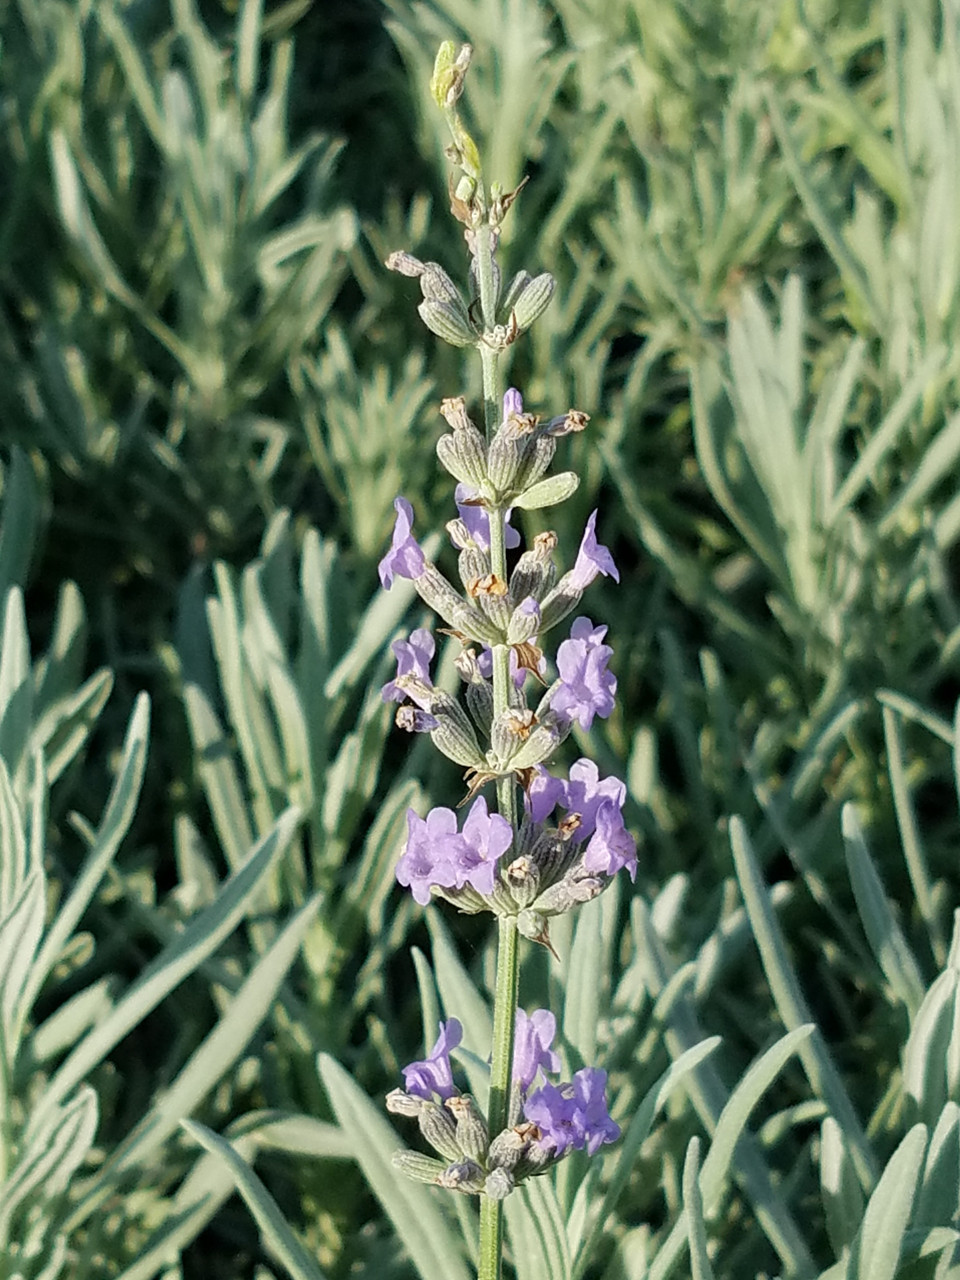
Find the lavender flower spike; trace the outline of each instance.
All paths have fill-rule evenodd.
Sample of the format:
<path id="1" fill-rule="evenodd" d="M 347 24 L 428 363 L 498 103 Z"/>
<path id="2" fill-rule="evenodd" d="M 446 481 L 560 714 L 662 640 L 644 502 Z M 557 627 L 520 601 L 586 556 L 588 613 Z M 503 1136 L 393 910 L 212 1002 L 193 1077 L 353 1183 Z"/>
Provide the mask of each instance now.
<path id="1" fill-rule="evenodd" d="M 407 693 L 397 685 L 396 680 L 406 675 L 413 675 L 432 687 L 429 667 L 435 653 L 435 641 L 431 632 L 425 628 L 419 628 L 411 633 L 409 641 L 398 639 L 392 643 L 391 648 L 397 660 L 397 677 L 383 686 L 381 692 L 382 700 L 401 702 L 408 696 L 423 710 L 427 710 L 428 706 L 422 697 L 418 698 L 415 692 Z"/>
<path id="2" fill-rule="evenodd" d="M 596 520 L 598 512 L 594 510 L 587 522 L 575 564 L 569 576 L 571 580 L 570 584 L 573 589 L 581 592 L 587 588 L 599 573 L 612 577 L 619 584 L 619 573 L 608 548 L 597 542 L 595 531 Z"/>
<path id="3" fill-rule="evenodd" d="M 462 1026 L 456 1018 L 451 1018 L 446 1022 L 439 1023 L 439 1036 L 426 1060 L 414 1062 L 402 1069 L 407 1093 L 430 1101 L 435 1097 L 445 1100 L 459 1093 L 453 1082 L 451 1065 L 449 1058 L 450 1051 L 460 1044 L 462 1037 Z"/>
<path id="4" fill-rule="evenodd" d="M 379 563 L 378 570 L 382 586 L 388 590 L 392 587 L 395 575 L 414 580 L 422 575 L 427 565 L 422 549 L 412 536 L 413 512 L 411 504 L 400 495 L 393 502 L 397 514 L 391 548 Z"/>
<path id="5" fill-rule="evenodd" d="M 561 683 L 550 699 L 551 709 L 569 721 L 575 719 L 583 730 L 590 730 L 595 714 L 607 719 L 614 709 L 617 684 L 616 677 L 606 669 L 613 652 L 612 648 L 602 643 L 607 631 L 606 625 L 594 628 L 590 618 L 580 617 L 572 625 L 570 637 L 559 646 L 557 660 Z"/>

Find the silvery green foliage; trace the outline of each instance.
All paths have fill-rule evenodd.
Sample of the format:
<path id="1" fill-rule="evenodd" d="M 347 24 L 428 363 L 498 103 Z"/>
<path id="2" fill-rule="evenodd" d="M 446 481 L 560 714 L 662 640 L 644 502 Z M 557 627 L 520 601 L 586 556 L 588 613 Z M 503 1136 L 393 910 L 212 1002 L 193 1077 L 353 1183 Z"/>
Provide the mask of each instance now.
<path id="1" fill-rule="evenodd" d="M 32 660 L 21 589 L 7 580 L 3 594 L 0 633 L 0 1042 L 3 1062 L 0 1149 L 0 1255 L 9 1274 L 37 1280 L 86 1274 L 77 1264 L 92 1234 L 118 1269 L 139 1254 L 141 1270 L 151 1253 L 149 1234 L 129 1217 L 121 1225 L 95 1219 L 120 1184 L 136 1186 L 161 1241 L 155 1265 L 192 1240 L 217 1206 L 209 1185 L 174 1202 L 167 1198 L 171 1137 L 181 1117 L 203 1101 L 248 1045 L 297 955 L 317 902 L 312 901 L 275 931 L 259 963 L 234 975 L 235 990 L 209 1034 L 159 1089 L 157 1079 L 149 1081 L 146 1113 L 117 1138 L 109 1076 L 117 1046 L 216 953 L 246 915 L 271 870 L 291 841 L 300 815 L 288 808 L 259 842 L 239 856 L 234 874 L 221 884 L 212 875 L 207 902 L 190 901 L 186 883 L 171 897 L 180 903 L 172 918 L 154 917 L 161 946 L 132 982 L 102 967 L 96 935 L 84 926 L 101 905 L 105 884 L 122 881 L 117 857 L 134 821 L 146 769 L 150 706 L 145 694 L 136 698 L 111 788 L 98 821 L 74 812 L 68 825 L 56 818 L 113 686 L 110 671 L 101 670 L 83 682 L 87 623 L 82 599 L 72 583 L 61 588 L 48 650 Z M 34 529 L 39 518 L 38 497 L 16 459 L 5 478 L 21 478 L 22 490 L 6 488 L 0 522 L 6 573 L 15 577 L 24 564 L 13 518 Z M 78 801 L 87 810 L 93 797 L 84 794 Z"/>

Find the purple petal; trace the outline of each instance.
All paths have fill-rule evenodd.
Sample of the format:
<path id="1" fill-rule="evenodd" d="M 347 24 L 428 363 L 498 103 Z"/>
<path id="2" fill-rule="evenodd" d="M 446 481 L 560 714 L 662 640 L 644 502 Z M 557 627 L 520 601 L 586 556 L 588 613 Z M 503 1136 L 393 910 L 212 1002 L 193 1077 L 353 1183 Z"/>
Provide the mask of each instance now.
<path id="1" fill-rule="evenodd" d="M 545 1073 L 557 1073 L 560 1069 L 559 1055 L 550 1047 L 556 1033 L 556 1020 L 554 1014 L 548 1010 L 538 1009 L 528 1016 L 521 1008 L 516 1013 L 514 1055 L 512 1071 L 513 1079 L 525 1093 L 541 1067 Z"/>
<path id="2" fill-rule="evenodd" d="M 397 513 L 391 548 L 380 562 L 378 568 L 381 584 L 386 589 L 391 589 L 395 575 L 413 580 L 422 575 L 426 567 L 426 560 L 420 547 L 412 536 L 413 511 L 410 503 L 402 497 L 397 497 L 394 502 L 394 508 Z"/>
<path id="3" fill-rule="evenodd" d="M 439 1036 L 427 1059 L 412 1063 L 402 1069 L 406 1093 L 432 1101 L 435 1095 L 444 1100 L 458 1093 L 453 1081 L 451 1064 L 449 1058 L 450 1051 L 460 1044 L 462 1037 L 462 1026 L 455 1017 L 439 1024 Z"/>
<path id="4" fill-rule="evenodd" d="M 584 591 L 599 573 L 612 577 L 614 581 L 619 582 L 619 574 L 609 549 L 597 542 L 595 530 L 597 510 L 593 511 L 587 522 L 576 561 L 570 576 L 575 590 Z"/>

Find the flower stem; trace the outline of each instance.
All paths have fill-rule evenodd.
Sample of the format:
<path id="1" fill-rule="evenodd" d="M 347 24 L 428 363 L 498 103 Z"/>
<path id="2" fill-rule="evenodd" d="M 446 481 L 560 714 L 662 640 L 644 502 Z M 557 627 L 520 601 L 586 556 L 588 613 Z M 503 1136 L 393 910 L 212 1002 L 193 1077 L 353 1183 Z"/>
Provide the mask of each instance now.
<path id="1" fill-rule="evenodd" d="M 474 231 L 475 259 L 480 298 L 480 307 L 484 331 L 491 331 L 496 321 L 496 292 L 494 268 L 493 231 L 485 222 Z M 500 417 L 499 352 L 482 340 L 478 347 L 481 356 L 483 380 L 484 417 L 487 440 L 492 438 Z"/>
<path id="2" fill-rule="evenodd" d="M 498 919 L 499 931 L 488 1120 L 491 1137 L 500 1132 L 506 1125 L 510 1088 L 515 1017 L 518 998 L 518 933 L 516 917 L 502 916 Z M 503 1221 L 502 1202 L 481 1195 L 480 1206 L 478 1280 L 500 1280 Z"/>

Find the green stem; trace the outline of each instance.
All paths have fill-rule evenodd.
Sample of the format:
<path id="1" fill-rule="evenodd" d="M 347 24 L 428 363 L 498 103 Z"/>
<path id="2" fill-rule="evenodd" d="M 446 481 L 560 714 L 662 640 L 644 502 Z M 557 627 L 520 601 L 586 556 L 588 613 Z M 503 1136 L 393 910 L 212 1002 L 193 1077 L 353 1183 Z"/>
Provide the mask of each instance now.
<path id="1" fill-rule="evenodd" d="M 493 245 L 493 231 L 485 224 L 475 230 L 475 258 L 480 295 L 480 307 L 484 331 L 492 330 L 496 322 L 496 298 Z M 499 352 L 481 340 L 479 347 L 482 365 L 483 381 L 484 416 L 487 441 L 491 439 L 500 420 L 501 389 L 499 383 Z"/>
<path id="2" fill-rule="evenodd" d="M 498 918 L 499 932 L 488 1120 L 491 1136 L 499 1133 L 506 1125 L 510 1091 L 515 1017 L 518 998 L 518 933 L 516 917 L 502 916 Z M 478 1280 L 500 1280 L 503 1222 L 502 1202 L 481 1195 L 480 1206 Z"/>
<path id="3" fill-rule="evenodd" d="M 515 1019 L 518 1000 L 518 931 L 516 917 L 498 917 L 498 946 L 488 1118 L 489 1131 L 492 1138 L 506 1127 L 509 1112 Z M 500 1280 L 503 1227 L 502 1201 L 480 1196 L 478 1280 Z M 495 325 L 496 299 L 492 229 L 485 224 L 475 230 L 475 257 L 483 326 L 487 332 Z M 499 352 L 482 341 L 479 345 L 483 375 L 484 415 L 487 441 L 491 441 L 501 418 L 501 389 L 499 383 Z M 495 718 L 509 708 L 509 645 L 493 645 L 493 713 Z M 504 510 L 489 509 L 491 572 L 505 582 L 507 578 Z M 497 780 L 498 810 L 516 832 L 518 824 L 516 781 L 512 774 Z"/>

